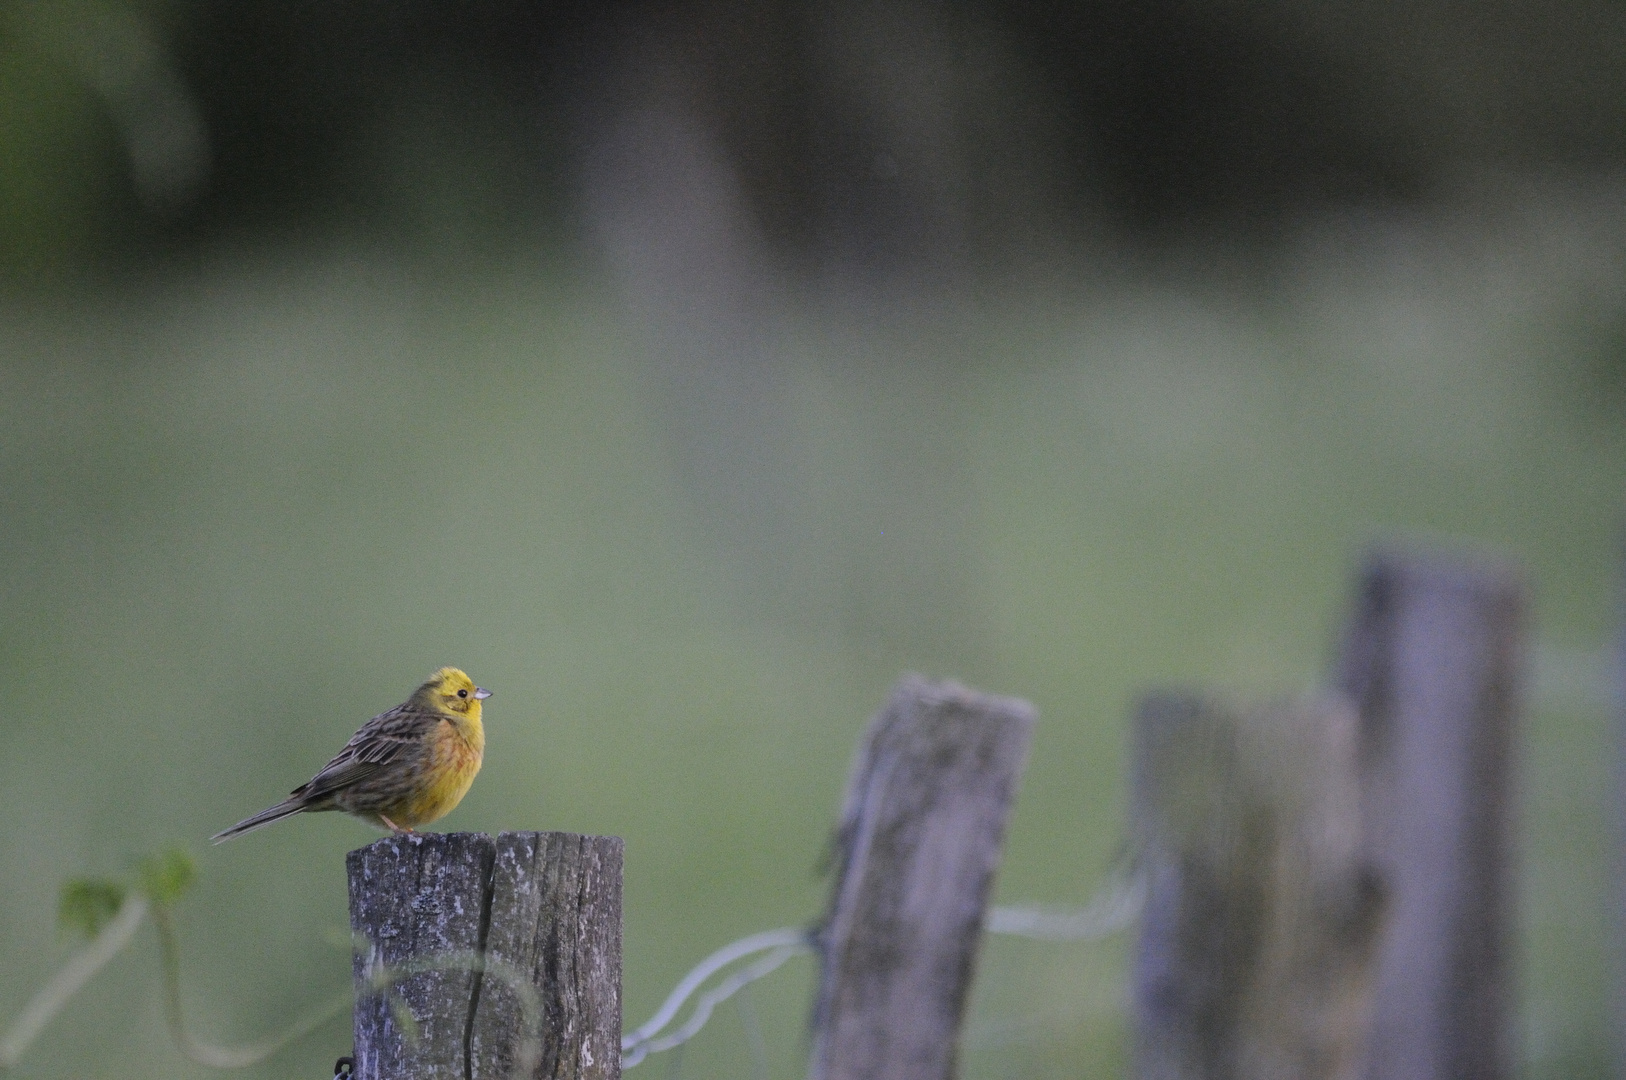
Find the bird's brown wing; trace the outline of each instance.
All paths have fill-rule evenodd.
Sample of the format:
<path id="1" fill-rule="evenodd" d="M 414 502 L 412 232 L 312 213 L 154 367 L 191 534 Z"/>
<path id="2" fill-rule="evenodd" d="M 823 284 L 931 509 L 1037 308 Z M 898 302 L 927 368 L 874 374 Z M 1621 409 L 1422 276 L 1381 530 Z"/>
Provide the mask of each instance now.
<path id="1" fill-rule="evenodd" d="M 292 795 L 308 805 L 321 802 L 421 751 L 428 735 L 442 719 L 441 715 L 408 705 L 401 705 L 375 717 L 361 727 L 343 749 L 308 782 L 295 790 Z"/>

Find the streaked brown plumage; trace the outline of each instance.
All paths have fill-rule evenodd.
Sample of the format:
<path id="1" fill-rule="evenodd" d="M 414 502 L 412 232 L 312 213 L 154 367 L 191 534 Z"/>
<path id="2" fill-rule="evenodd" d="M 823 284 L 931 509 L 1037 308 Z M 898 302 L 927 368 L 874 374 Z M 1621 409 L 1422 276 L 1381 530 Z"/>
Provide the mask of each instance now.
<path id="1" fill-rule="evenodd" d="M 437 820 L 455 807 L 469 788 L 482 763 L 484 746 L 481 702 L 491 693 L 476 686 L 462 670 L 449 667 L 440 669 L 404 703 L 368 721 L 321 771 L 282 802 L 213 836 L 215 844 L 300 812 L 340 810 L 395 832 L 409 832 L 416 826 Z"/>

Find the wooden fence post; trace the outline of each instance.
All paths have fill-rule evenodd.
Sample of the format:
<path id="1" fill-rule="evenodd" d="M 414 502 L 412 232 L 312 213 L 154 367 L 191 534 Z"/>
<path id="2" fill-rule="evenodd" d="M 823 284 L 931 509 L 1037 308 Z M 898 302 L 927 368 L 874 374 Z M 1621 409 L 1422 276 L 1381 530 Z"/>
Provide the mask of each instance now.
<path id="1" fill-rule="evenodd" d="M 1370 557 L 1360 579 L 1357 608 L 1341 657 L 1337 683 L 1360 710 L 1366 827 L 1375 859 L 1391 893 L 1392 909 L 1380 946 L 1369 1076 L 1375 1080 L 1495 1080 L 1512 1075 L 1511 1024 L 1511 753 L 1520 700 L 1525 598 L 1518 574 L 1501 564 L 1411 556 L 1385 551 Z"/>
<path id="2" fill-rule="evenodd" d="M 532 1080 L 616 1080 L 620 1075 L 620 1029 L 622 840 L 560 833 L 426 834 L 387 837 L 347 857 L 357 1005 L 354 1019 L 356 1075 L 360 1080 Z"/>
<path id="3" fill-rule="evenodd" d="M 1135 1075 L 1142 1080 L 1358 1080 L 1368 1028 L 1374 935 L 1383 909 L 1382 887 L 1364 855 L 1356 764 L 1357 717 L 1347 702 L 1334 699 L 1239 711 L 1187 696 L 1165 695 L 1146 699 L 1136 716 L 1132 785 L 1132 833 L 1148 892 L 1134 964 Z"/>
<path id="4" fill-rule="evenodd" d="M 932 683 L 911 675 L 902 680 L 873 722 L 855 758 L 837 838 L 837 866 L 831 902 L 819 937 L 822 959 L 810 1072 L 811 1080 L 946 1080 L 953 1075 L 959 1030 L 992 883 L 1000 859 L 1006 820 L 1027 756 L 1036 711 L 1026 701 L 982 695 L 951 682 Z"/>

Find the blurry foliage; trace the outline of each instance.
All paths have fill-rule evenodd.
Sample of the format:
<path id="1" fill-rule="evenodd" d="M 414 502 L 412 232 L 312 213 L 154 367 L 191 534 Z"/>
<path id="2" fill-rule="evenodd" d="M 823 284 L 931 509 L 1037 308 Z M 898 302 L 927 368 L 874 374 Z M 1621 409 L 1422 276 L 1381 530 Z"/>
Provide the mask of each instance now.
<path id="1" fill-rule="evenodd" d="M 1605 0 L 1493 5 L 1188 0 L 1063 2 L 988 0 L 940 8 L 904 0 L 874 6 L 823 0 L 765 6 L 730 0 L 615 4 L 502 2 L 451 6 L 427 0 L 211 4 L 185 0 L 30 0 L 0 13 L 0 265 L 14 283 L 43 271 L 58 275 L 214 238 L 305 231 L 354 233 L 440 255 L 575 233 L 582 208 L 573 166 L 618 110 L 682 99 L 720 133 L 761 221 L 788 251 L 865 258 L 920 247 L 947 200 L 960 204 L 973 240 L 991 250 L 1055 235 L 1082 237 L 1103 224 L 1146 240 L 1198 227 L 1270 237 L 1283 221 L 1318 207 L 1370 200 L 1429 200 L 1475 172 L 1537 168 L 1615 169 L 1626 162 L 1626 29 Z"/>
<path id="2" fill-rule="evenodd" d="M 60 892 L 59 928 L 81 932 L 90 940 L 35 991 L 15 1020 L 0 1026 L 0 1072 L 9 1072 L 25 1058 L 34 1042 L 130 942 L 136 929 L 149 915 L 158 935 L 162 993 L 166 1025 L 176 1051 L 191 1062 L 213 1069 L 244 1069 L 267 1061 L 289 1044 L 328 1024 L 352 1006 L 349 991 L 312 1009 L 279 1033 L 244 1046 L 217 1045 L 195 1039 L 188 1031 L 183 1016 L 179 938 L 170 907 L 196 879 L 196 861 L 181 848 L 170 848 L 138 860 L 135 870 L 136 894 L 122 881 L 104 878 L 84 878 L 67 881 Z M 416 1038 L 416 1025 L 407 1014 L 410 1037 Z"/>
<path id="3" fill-rule="evenodd" d="M 87 877 L 68 880 L 62 887 L 58 907 L 58 922 L 62 929 L 93 938 L 117 912 L 129 894 L 132 883 L 113 878 Z M 196 860 L 182 848 L 170 848 L 143 857 L 135 863 L 133 887 L 155 905 L 171 905 L 195 883 L 197 872 Z"/>
<path id="4" fill-rule="evenodd" d="M 138 888 L 157 906 L 173 904 L 196 881 L 196 860 L 182 848 L 171 848 L 142 859 L 137 865 L 136 878 Z"/>
<path id="5" fill-rule="evenodd" d="M 119 168 L 111 135 L 89 88 L 39 41 L 19 32 L 17 9 L 0 11 L 0 259 L 9 275 L 18 276 L 56 269 L 92 258 L 97 245 L 105 243 Z"/>
<path id="6" fill-rule="evenodd" d="M 103 878 L 81 878 L 67 881 L 61 890 L 58 913 L 59 925 L 64 932 L 76 932 L 87 938 L 94 938 L 119 910 L 127 895 L 127 886 L 119 881 Z"/>

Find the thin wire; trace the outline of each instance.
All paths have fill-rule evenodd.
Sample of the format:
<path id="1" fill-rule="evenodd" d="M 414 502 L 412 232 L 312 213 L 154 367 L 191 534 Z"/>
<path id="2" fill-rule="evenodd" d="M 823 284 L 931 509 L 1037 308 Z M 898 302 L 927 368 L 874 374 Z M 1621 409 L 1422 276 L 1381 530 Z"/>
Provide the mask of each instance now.
<path id="1" fill-rule="evenodd" d="M 707 979 L 730 964 L 754 953 L 787 946 L 800 946 L 804 951 L 812 948 L 810 930 L 798 927 L 788 927 L 751 935 L 719 948 L 700 962 L 677 984 L 654 1015 L 646 1023 L 622 1039 L 623 1053 L 650 1040 L 672 1021 L 685 1003 Z"/>
<path id="2" fill-rule="evenodd" d="M 1093 941 L 1112 935 L 1128 927 L 1139 917 L 1146 901 L 1147 887 L 1144 874 L 1114 876 L 1084 908 L 1061 908 L 1042 905 L 1001 906 L 990 909 L 984 928 L 989 933 L 1024 937 L 1047 941 Z"/>
<path id="3" fill-rule="evenodd" d="M 630 1046 L 624 1044 L 622 1065 L 623 1071 L 639 1063 L 650 1054 L 672 1049 L 683 1045 L 703 1028 L 717 1006 L 746 986 L 776 969 L 793 957 L 813 950 L 803 931 L 803 941 L 774 947 L 766 956 L 739 970 L 699 998 L 688 1020 L 672 1033 L 658 1038 L 646 1037 Z"/>
<path id="4" fill-rule="evenodd" d="M 623 1070 L 637 1065 L 650 1054 L 680 1047 L 702 1029 L 717 1006 L 795 956 L 814 950 L 813 931 L 792 927 L 757 933 L 724 946 L 703 959 L 674 988 L 651 1019 L 622 1039 Z M 1040 905 L 1010 905 L 991 908 L 985 921 L 985 932 L 1048 941 L 1093 941 L 1115 934 L 1135 922 L 1145 905 L 1147 889 L 1144 875 L 1137 873 L 1114 873 L 1086 907 L 1064 908 Z M 768 955 L 734 972 L 711 990 L 699 996 L 689 1018 L 673 1032 L 661 1035 L 709 978 L 742 959 L 765 951 Z"/>

